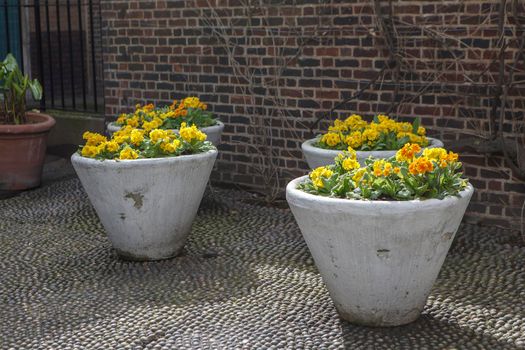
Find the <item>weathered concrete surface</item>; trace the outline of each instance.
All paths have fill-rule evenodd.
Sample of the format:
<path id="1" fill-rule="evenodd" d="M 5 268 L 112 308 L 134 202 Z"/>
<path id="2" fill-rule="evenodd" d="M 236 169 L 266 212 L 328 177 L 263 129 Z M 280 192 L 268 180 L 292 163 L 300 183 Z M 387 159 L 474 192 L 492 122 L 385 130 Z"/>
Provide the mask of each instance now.
<path id="1" fill-rule="evenodd" d="M 75 153 L 71 159 L 72 163 L 109 238 L 119 255 L 131 260 L 160 260 L 178 255 L 184 245 L 191 230 L 193 220 L 196 215 L 217 155 L 217 150 L 213 149 L 203 153 L 170 157 L 124 161 L 109 160 L 101 161 L 80 156 Z"/>
<path id="2" fill-rule="evenodd" d="M 426 301 L 448 252 L 474 190 L 471 184 L 456 196 L 451 196 L 442 200 L 432 199 L 421 201 L 369 201 L 351 200 L 313 195 L 297 189 L 298 185 L 305 182 L 308 177 L 304 176 L 291 181 L 287 186 L 286 193 L 288 203 L 300 228 L 318 269 L 342 318 L 356 324 L 368 326 L 397 326 L 407 324 L 418 318 L 426 305 Z"/>
<path id="3" fill-rule="evenodd" d="M 525 247 L 519 246 L 517 236 L 508 231 L 470 226 L 461 227 L 426 306 L 422 317 L 410 325 L 387 329 L 357 327 L 340 320 L 291 214 L 288 210 L 261 207 L 245 203 L 247 195 L 236 191 L 214 190 L 205 196 L 183 256 L 159 262 L 137 263 L 123 261 L 117 258 L 78 180 L 71 178 L 0 202 L 0 349 L 262 349 L 505 349 L 525 348 Z"/>

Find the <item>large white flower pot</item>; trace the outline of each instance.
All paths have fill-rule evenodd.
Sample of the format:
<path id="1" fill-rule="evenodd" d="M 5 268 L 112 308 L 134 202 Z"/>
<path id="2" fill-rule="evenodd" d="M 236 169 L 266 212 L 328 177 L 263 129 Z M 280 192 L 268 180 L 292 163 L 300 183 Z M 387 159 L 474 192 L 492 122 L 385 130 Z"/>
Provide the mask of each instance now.
<path id="1" fill-rule="evenodd" d="M 128 160 L 119 161 L 113 160 L 102 161 L 88 158 L 75 154 L 70 159 L 103 225 L 114 248 L 120 256 L 133 260 L 155 260 L 168 258 L 178 255 L 182 249 L 190 231 L 217 155 L 216 149 L 204 153 L 163 158 Z"/>
<path id="2" fill-rule="evenodd" d="M 214 144 L 212 145 L 219 146 L 222 133 L 224 125 L 221 121 L 217 121 L 217 124 L 212 126 L 200 128 L 200 130 L 204 132 L 207 136 L 207 140 Z M 111 135 L 115 132 L 121 129 L 122 127 L 113 122 L 112 122 L 107 125 L 108 134 Z M 173 129 L 174 133 L 178 133 L 178 129 Z"/>
<path id="3" fill-rule="evenodd" d="M 441 268 L 474 190 L 471 184 L 456 197 L 448 197 L 442 200 L 437 199 L 404 201 L 374 201 L 339 199 L 312 195 L 297 189 L 297 185 L 306 180 L 306 176 L 291 181 L 286 188 L 287 200 L 322 277 L 341 317 L 353 323 L 370 326 L 394 326 L 406 324 L 417 319 L 424 307 L 428 296 Z"/>
<path id="4" fill-rule="evenodd" d="M 318 137 L 313 139 L 310 139 L 302 143 L 302 150 L 306 160 L 310 168 L 314 169 L 321 166 L 329 165 L 334 163 L 334 158 L 343 151 L 325 149 L 314 146 L 314 144 L 318 142 Z M 390 151 L 356 151 L 357 159 L 361 165 L 364 165 L 367 158 L 371 156 L 377 159 L 384 159 L 392 157 L 396 154 L 397 150 Z M 439 140 L 434 138 L 428 138 L 430 144 L 425 148 L 443 147 L 443 143 Z"/>

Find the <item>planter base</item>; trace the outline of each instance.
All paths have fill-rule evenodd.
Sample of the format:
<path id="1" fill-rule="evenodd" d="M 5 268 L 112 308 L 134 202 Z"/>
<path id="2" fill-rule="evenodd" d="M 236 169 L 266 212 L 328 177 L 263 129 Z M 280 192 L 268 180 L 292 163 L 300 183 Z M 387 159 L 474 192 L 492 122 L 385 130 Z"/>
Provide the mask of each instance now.
<path id="1" fill-rule="evenodd" d="M 420 316 L 424 308 L 416 308 L 405 313 L 396 313 L 398 312 L 387 314 L 383 313 L 367 314 L 358 314 L 350 313 L 340 310 L 336 308 L 340 318 L 353 324 L 368 327 L 396 327 L 406 325 L 416 321 Z"/>
<path id="2" fill-rule="evenodd" d="M 120 259 L 133 262 L 157 261 L 162 260 L 166 260 L 174 258 L 178 256 L 182 255 L 184 249 L 180 248 L 171 253 L 166 253 L 164 257 L 162 254 L 160 254 L 153 258 L 149 256 L 136 254 L 115 248 L 113 248 L 116 253 Z"/>

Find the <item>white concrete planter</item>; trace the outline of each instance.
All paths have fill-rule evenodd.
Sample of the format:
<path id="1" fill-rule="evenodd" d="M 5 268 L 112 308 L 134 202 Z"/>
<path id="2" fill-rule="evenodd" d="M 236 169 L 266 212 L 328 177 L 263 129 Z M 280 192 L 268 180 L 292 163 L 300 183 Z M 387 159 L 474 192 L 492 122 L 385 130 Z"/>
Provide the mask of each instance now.
<path id="1" fill-rule="evenodd" d="M 371 326 L 394 326 L 406 324 L 417 319 L 424 307 L 428 296 L 441 268 L 474 190 L 471 184 L 456 197 L 448 197 L 442 200 L 437 199 L 405 201 L 372 201 L 331 198 L 309 194 L 297 189 L 297 185 L 306 180 L 306 176 L 291 181 L 286 188 L 287 200 L 322 277 L 341 317 L 353 323 Z"/>
<path id="2" fill-rule="evenodd" d="M 334 163 L 334 158 L 343 151 L 335 150 L 322 149 L 313 145 L 319 140 L 316 138 L 303 142 L 302 147 L 303 153 L 308 164 L 311 169 L 314 169 L 320 166 L 330 165 Z M 361 165 L 364 165 L 364 161 L 371 156 L 375 158 L 381 158 L 385 159 L 394 156 L 398 150 L 394 150 L 392 151 L 357 151 L 357 159 Z M 443 147 L 443 143 L 439 140 L 434 138 L 429 138 L 429 145 L 425 148 Z"/>
<path id="3" fill-rule="evenodd" d="M 163 158 L 128 160 L 123 161 L 107 160 L 102 161 L 83 157 L 75 153 L 70 159 L 103 225 L 114 248 L 120 256 L 133 260 L 155 260 L 169 258 L 177 255 L 182 250 L 196 214 L 217 155 L 216 149 L 204 153 Z"/>
<path id="4" fill-rule="evenodd" d="M 222 132 L 224 128 L 224 124 L 220 121 L 217 121 L 217 124 L 212 126 L 200 128 L 200 130 L 204 132 L 207 136 L 207 140 L 213 143 L 213 145 L 218 146 L 220 143 Z M 113 122 L 112 122 L 107 125 L 108 134 L 111 135 L 115 132 L 121 129 L 122 127 Z M 173 129 L 174 132 L 178 133 L 178 129 Z"/>

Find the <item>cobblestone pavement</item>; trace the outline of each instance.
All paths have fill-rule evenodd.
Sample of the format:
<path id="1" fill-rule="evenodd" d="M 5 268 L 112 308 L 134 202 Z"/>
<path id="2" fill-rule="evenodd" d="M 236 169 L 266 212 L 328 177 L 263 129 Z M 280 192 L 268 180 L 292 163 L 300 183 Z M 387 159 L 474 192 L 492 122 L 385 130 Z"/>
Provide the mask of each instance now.
<path id="1" fill-rule="evenodd" d="M 462 226 L 431 295 L 423 316 L 411 325 L 387 329 L 357 327 L 340 320 L 312 260 L 291 213 L 287 210 L 257 206 L 246 201 L 247 194 L 237 191 L 216 189 L 206 194 L 183 257 L 159 262 L 136 263 L 119 260 L 115 255 L 95 214 L 77 178 L 69 178 L 0 202 L 0 348 L 5 349 L 369 349 L 506 349 L 525 348 L 525 249 L 511 232 L 468 225 Z"/>

